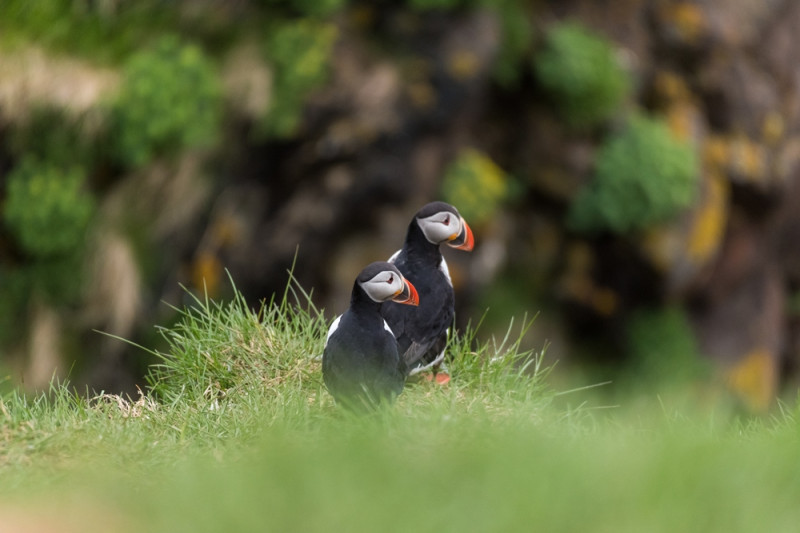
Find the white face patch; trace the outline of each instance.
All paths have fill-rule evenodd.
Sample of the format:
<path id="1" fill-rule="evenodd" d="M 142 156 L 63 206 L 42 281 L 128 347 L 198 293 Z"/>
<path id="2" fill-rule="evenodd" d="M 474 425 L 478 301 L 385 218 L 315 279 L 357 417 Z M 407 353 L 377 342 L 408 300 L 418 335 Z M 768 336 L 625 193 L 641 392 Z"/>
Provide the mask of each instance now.
<path id="1" fill-rule="evenodd" d="M 402 276 L 392 271 L 382 271 L 369 280 L 364 282 L 359 283 L 361 287 L 371 299 L 377 302 L 382 302 L 390 299 L 404 290 L 405 286 Z"/>
<path id="2" fill-rule="evenodd" d="M 417 218 L 417 223 L 428 241 L 434 244 L 440 244 L 453 239 L 461 233 L 462 227 L 462 221 L 460 217 L 448 211 L 442 211 L 431 216 L 424 218 Z"/>

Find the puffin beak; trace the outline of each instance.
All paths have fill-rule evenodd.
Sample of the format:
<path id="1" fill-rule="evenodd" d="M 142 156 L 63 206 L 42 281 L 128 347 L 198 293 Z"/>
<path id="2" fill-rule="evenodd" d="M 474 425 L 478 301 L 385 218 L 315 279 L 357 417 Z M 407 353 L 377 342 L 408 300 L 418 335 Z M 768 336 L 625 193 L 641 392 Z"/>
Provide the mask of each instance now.
<path id="1" fill-rule="evenodd" d="M 474 246 L 474 238 L 471 229 L 463 218 L 461 218 L 462 225 L 462 229 L 461 233 L 457 235 L 453 235 L 447 244 L 452 247 L 458 249 L 465 251 L 471 251 Z"/>
<path id="2" fill-rule="evenodd" d="M 395 297 L 392 298 L 392 301 L 403 304 L 418 306 L 419 302 L 419 297 L 416 288 L 409 281 L 404 279 L 404 289 L 398 293 Z"/>

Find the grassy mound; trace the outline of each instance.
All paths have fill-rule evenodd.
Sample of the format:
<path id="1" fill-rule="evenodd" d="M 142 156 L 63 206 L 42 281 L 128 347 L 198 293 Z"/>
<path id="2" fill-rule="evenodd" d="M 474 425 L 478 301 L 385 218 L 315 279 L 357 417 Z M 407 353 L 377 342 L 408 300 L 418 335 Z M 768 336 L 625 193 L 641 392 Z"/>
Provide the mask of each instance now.
<path id="1" fill-rule="evenodd" d="M 663 400 L 658 409 L 601 412 L 559 407 L 559 396 L 545 385 L 546 370 L 539 355 L 521 350 L 519 340 L 531 323 L 509 328 L 507 337 L 478 343 L 472 329 L 452 339 L 449 385 L 440 386 L 421 381 L 409 384 L 394 406 L 370 416 L 354 416 L 336 407 L 322 384 L 318 355 L 322 352 L 327 323 L 304 292 L 290 291 L 253 312 L 239 295 L 226 305 L 197 297 L 176 326 L 161 330 L 169 346 L 150 375 L 151 388 L 135 399 L 102 394 L 88 399 L 56 384 L 48 394 L 29 399 L 18 393 L 5 394 L 0 405 L 0 521 L 39 530 L 78 531 L 283 531 L 378 530 L 455 531 L 541 529 L 549 531 L 615 530 L 790 531 L 800 518 L 800 463 L 796 454 L 800 425 L 791 409 L 774 420 L 744 423 L 706 411 L 690 416 L 671 411 Z M 45 501 L 51 515 L 40 511 Z"/>

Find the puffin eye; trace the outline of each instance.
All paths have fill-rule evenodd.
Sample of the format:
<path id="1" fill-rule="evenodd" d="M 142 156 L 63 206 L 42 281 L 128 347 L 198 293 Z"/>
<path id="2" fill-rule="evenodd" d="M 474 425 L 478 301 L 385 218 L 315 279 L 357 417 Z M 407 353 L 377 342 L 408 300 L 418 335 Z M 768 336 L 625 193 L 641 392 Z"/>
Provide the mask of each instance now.
<path id="1" fill-rule="evenodd" d="M 450 217 L 448 214 L 443 221 L 443 223 L 445 226 L 449 225 L 450 221 Z"/>
<path id="2" fill-rule="evenodd" d="M 392 275 L 390 275 L 389 280 L 388 278 L 387 283 L 392 284 L 394 280 L 394 276 Z"/>

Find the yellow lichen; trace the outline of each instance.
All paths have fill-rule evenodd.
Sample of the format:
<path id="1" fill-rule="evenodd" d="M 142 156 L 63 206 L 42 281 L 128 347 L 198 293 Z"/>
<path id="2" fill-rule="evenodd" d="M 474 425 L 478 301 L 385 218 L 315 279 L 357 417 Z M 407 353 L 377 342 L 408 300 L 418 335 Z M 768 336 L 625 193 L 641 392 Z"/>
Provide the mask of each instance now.
<path id="1" fill-rule="evenodd" d="M 656 93 L 662 98 L 668 102 L 684 101 L 689 99 L 691 94 L 685 81 L 675 73 L 667 71 L 661 71 L 656 75 L 654 83 Z"/>
<path id="2" fill-rule="evenodd" d="M 665 272 L 672 268 L 683 247 L 683 240 L 679 233 L 674 226 L 664 225 L 659 225 L 651 228 L 646 231 L 641 242 L 641 249 L 652 265 L 661 272 Z"/>
<path id="3" fill-rule="evenodd" d="M 687 257 L 696 264 L 704 264 L 718 249 L 723 236 L 728 216 L 728 199 L 729 189 L 727 181 L 718 173 L 712 172 L 707 175 L 707 189 L 704 200 L 693 220 L 687 242 Z"/>
<path id="4" fill-rule="evenodd" d="M 442 192 L 445 199 L 458 207 L 462 214 L 471 224 L 480 225 L 486 222 L 493 216 L 501 201 L 506 197 L 508 190 L 507 176 L 504 171 L 485 154 L 477 150 L 469 148 L 462 151 L 446 172 L 442 185 Z"/>
<path id="5" fill-rule="evenodd" d="M 611 316 L 618 308 L 619 299 L 616 293 L 612 289 L 604 287 L 595 287 L 590 296 L 592 306 L 597 313 L 603 316 Z"/>
<path id="6" fill-rule="evenodd" d="M 223 269 L 220 261 L 215 254 L 201 251 L 196 257 L 192 265 L 192 282 L 194 287 L 200 290 L 204 290 L 207 295 L 212 298 L 217 296 L 222 276 Z"/>
<path id="7" fill-rule="evenodd" d="M 694 137 L 697 112 L 697 108 L 693 105 L 687 102 L 684 102 L 671 105 L 666 114 L 666 121 L 669 129 L 676 138 L 683 140 L 690 140 Z"/>
<path id="8" fill-rule="evenodd" d="M 762 134 L 765 142 L 769 144 L 774 144 L 780 141 L 783 137 L 786 130 L 786 125 L 783 116 L 777 111 L 770 111 L 764 118 L 762 126 Z"/>
<path id="9" fill-rule="evenodd" d="M 475 77 L 478 71 L 480 64 L 478 58 L 475 53 L 467 50 L 459 50 L 449 55 L 447 63 L 447 68 L 450 75 L 455 79 L 463 81 Z"/>
<path id="10" fill-rule="evenodd" d="M 749 182 L 758 183 L 762 182 L 766 179 L 767 171 L 767 159 L 764 147 L 752 140 L 742 135 L 738 135 L 731 140 L 730 147 L 730 158 L 729 163 L 731 172 L 737 176 Z"/>
<path id="11" fill-rule="evenodd" d="M 725 167 L 729 157 L 729 148 L 728 144 L 722 137 L 716 136 L 710 136 L 706 141 L 703 147 L 704 164 L 711 170 L 722 171 Z"/>
<path id="12" fill-rule="evenodd" d="M 776 361 L 769 349 L 762 347 L 756 347 L 745 355 L 743 359 L 729 369 L 726 375 L 728 385 L 745 403 L 752 410 L 762 412 L 767 410 L 776 392 L 777 374 Z"/>
<path id="13" fill-rule="evenodd" d="M 682 41 L 691 43 L 696 41 L 702 36 L 706 29 L 706 18 L 701 8 L 693 2 L 678 2 L 664 7 L 660 10 L 660 14 L 665 21 L 671 25 L 677 35 Z"/>

